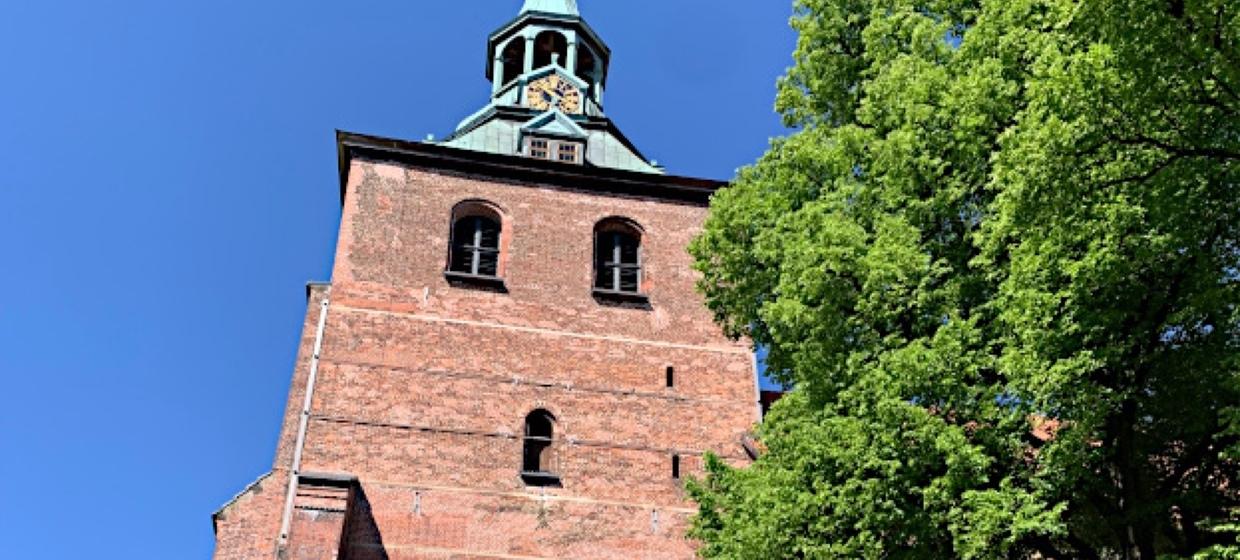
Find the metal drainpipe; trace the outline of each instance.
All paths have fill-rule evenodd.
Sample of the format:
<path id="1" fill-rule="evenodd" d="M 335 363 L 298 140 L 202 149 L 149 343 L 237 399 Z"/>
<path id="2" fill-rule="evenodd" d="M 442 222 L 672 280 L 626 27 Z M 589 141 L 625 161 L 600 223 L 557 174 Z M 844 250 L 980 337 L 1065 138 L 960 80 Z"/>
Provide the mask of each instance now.
<path id="1" fill-rule="evenodd" d="M 753 375 L 755 395 L 757 398 L 755 402 L 756 408 L 756 414 L 757 422 L 760 423 L 763 421 L 763 408 L 761 382 L 761 369 L 756 347 L 751 355 L 751 360 Z"/>
<path id="2" fill-rule="evenodd" d="M 295 494 L 299 481 L 303 451 L 317 377 L 327 316 L 330 302 L 327 296 L 322 302 L 306 389 L 304 402 L 300 416 L 298 433 L 294 451 L 293 461 L 282 519 L 280 534 L 276 554 L 276 558 L 281 558 L 283 552 L 288 545 L 291 522 L 291 517 L 295 499 Z"/>

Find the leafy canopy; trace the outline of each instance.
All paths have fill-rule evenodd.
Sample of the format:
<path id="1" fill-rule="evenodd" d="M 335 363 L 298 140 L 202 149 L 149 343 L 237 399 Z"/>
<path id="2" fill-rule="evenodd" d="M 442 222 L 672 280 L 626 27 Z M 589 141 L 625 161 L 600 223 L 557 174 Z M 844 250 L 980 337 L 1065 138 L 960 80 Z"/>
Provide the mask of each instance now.
<path id="1" fill-rule="evenodd" d="M 693 247 L 707 300 L 725 330 L 768 348 L 770 372 L 795 388 L 759 429 L 767 451 L 751 468 L 736 470 L 712 459 L 708 477 L 690 487 L 701 508 L 693 531 L 706 558 L 1236 558 L 1229 511 L 1240 505 L 1235 449 L 1240 431 L 1240 136 L 1240 7 L 1228 0 L 797 0 L 792 24 L 800 34 L 794 65 L 780 82 L 777 106 L 796 133 L 774 142 L 767 154 L 715 197 L 705 230 Z"/>

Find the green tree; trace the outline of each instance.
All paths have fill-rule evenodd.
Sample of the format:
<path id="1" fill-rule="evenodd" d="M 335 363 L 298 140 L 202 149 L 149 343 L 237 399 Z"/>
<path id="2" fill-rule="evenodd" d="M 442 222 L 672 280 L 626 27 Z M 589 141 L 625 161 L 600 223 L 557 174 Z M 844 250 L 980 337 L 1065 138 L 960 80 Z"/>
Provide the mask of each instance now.
<path id="1" fill-rule="evenodd" d="M 1235 558 L 1238 551 L 1228 512 L 1240 505 L 1236 408 L 1240 401 L 1240 6 L 1228 0 L 797 0 L 792 24 L 800 34 L 794 65 L 779 83 L 777 107 L 794 130 L 717 196 L 704 232 L 693 246 L 708 303 L 727 332 L 769 348 L 770 372 L 796 389 L 759 428 L 766 451 L 752 467 L 738 470 L 711 459 L 707 477 L 689 488 L 701 506 L 693 531 L 706 558 Z"/>

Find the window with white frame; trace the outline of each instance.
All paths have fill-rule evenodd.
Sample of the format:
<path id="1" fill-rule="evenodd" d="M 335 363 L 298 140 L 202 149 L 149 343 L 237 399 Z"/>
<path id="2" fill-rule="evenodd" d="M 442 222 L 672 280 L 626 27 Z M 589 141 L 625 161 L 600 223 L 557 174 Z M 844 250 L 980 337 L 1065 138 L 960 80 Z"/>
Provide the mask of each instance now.
<path id="1" fill-rule="evenodd" d="M 583 156 L 584 146 L 581 141 L 560 140 L 530 136 L 525 140 L 525 153 L 529 158 L 540 159 L 572 164 L 581 164 L 585 161 Z"/>

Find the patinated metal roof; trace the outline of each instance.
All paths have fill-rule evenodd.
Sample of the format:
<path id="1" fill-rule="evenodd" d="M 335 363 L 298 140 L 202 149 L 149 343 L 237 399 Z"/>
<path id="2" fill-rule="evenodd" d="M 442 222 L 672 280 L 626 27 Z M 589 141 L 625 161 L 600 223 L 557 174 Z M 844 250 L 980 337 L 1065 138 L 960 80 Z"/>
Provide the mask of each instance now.
<path id="1" fill-rule="evenodd" d="M 397 162 L 415 167 L 455 171 L 511 181 L 537 188 L 548 187 L 590 192 L 602 195 L 649 198 L 698 206 L 708 205 L 712 194 L 725 186 L 725 182 L 591 165 L 572 165 L 509 154 L 458 148 L 442 144 L 415 142 L 337 131 L 337 143 L 339 159 L 341 200 L 345 199 L 351 162 L 355 159 L 376 162 Z"/>
<path id="2" fill-rule="evenodd" d="M 531 12 L 535 12 L 580 17 L 576 0 L 526 0 L 521 12 L 522 14 Z"/>

